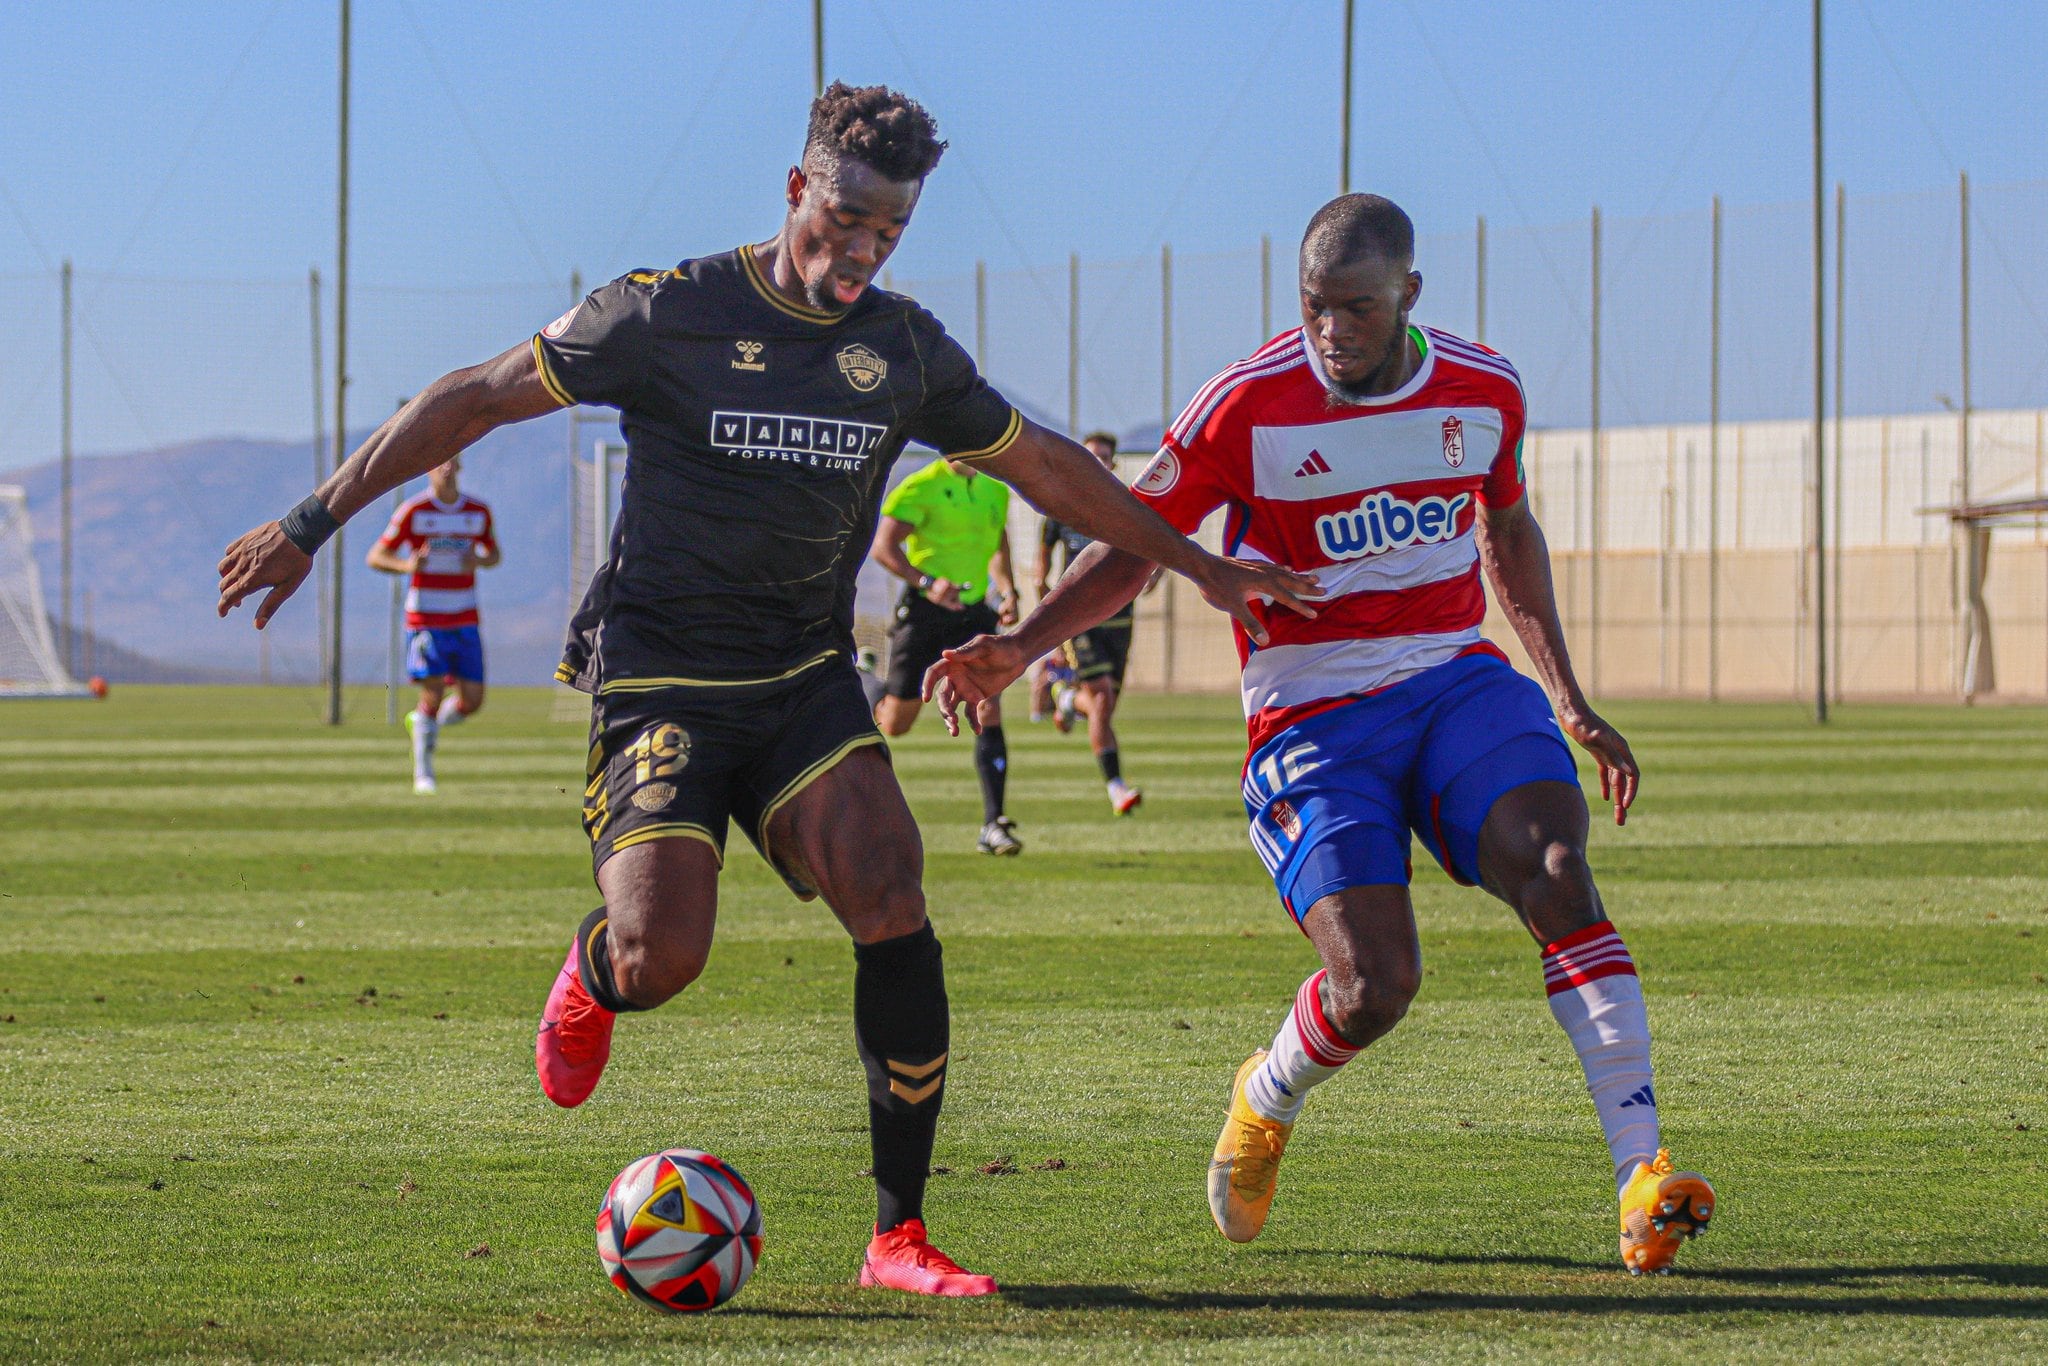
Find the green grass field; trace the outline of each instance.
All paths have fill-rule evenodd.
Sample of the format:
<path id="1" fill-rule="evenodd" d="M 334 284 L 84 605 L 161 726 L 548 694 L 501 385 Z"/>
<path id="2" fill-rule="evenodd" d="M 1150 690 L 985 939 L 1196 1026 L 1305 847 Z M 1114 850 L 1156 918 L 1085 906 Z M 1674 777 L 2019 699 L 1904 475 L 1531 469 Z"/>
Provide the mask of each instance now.
<path id="1" fill-rule="evenodd" d="M 1535 949 L 1505 909 L 1417 861 L 1427 979 L 1408 1021 L 1310 1102 L 1265 1237 L 1240 1249 L 1214 1233 L 1202 1177 L 1234 1065 L 1267 1038 L 1312 960 L 1246 844 L 1235 779 L 1243 738 L 1231 698 L 1134 698 L 1123 727 L 1127 769 L 1149 794 L 1139 817 L 1112 824 L 1082 741 L 1012 723 L 1013 807 L 1029 850 L 1013 862 L 973 854 L 977 807 L 966 745 L 927 727 L 896 751 L 927 840 L 930 901 L 949 956 L 955 1059 L 928 1210 L 941 1245 L 1008 1287 L 999 1302 L 932 1304 L 852 1285 L 871 1205 L 846 943 L 826 910 L 793 902 L 735 833 L 716 952 L 704 980 L 658 1013 L 625 1021 L 605 1084 L 579 1112 L 546 1105 L 531 1074 L 532 1026 L 573 924 L 595 902 L 577 810 L 584 736 L 548 720 L 545 694 L 507 690 L 442 748 L 442 795 L 416 799 L 378 692 L 354 697 L 356 723 L 327 732 L 304 691 L 126 689 L 105 703 L 0 704 L 0 1359 L 433 1359 L 978 1358 L 1783 1360 L 2016 1359 L 2048 1351 L 2048 712 L 1848 708 L 1824 731 L 1788 707 L 1617 706 L 1648 773 L 1631 826 L 1596 825 L 1594 864 L 1649 990 L 1668 1143 L 1720 1186 L 1720 1217 L 1671 1279 L 1632 1281 L 1619 1270 L 1607 1159 L 1569 1047 L 1545 1010 Z M 732 1307 L 698 1319 L 657 1316 L 604 1284 L 591 1237 L 596 1199 L 627 1159 L 670 1144 L 718 1151 L 753 1181 L 767 1221 L 762 1271 Z"/>

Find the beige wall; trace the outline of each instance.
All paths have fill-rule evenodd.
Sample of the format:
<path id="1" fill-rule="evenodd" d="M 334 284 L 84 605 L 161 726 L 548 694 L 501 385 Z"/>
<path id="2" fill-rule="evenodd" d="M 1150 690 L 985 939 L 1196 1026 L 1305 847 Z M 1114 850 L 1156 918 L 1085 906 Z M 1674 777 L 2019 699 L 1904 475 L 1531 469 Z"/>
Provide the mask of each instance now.
<path id="1" fill-rule="evenodd" d="M 1615 429 L 1601 436 L 1607 460 L 1598 528 L 1598 622 L 1593 619 L 1595 526 L 1584 459 L 1589 433 L 1553 431 L 1532 435 L 1528 450 L 1533 502 L 1549 536 L 1561 615 L 1579 675 L 1597 695 L 1807 699 L 1815 678 L 1812 564 L 1808 551 L 1810 427 L 1799 422 L 1724 424 L 1716 444 L 1704 426 Z M 1830 520 L 1845 533 L 1830 554 L 1830 669 L 1833 694 L 1841 698 L 1956 697 L 1959 689 L 1958 547 L 1942 518 L 1919 509 L 1949 501 L 1956 484 L 1960 421 L 1940 415 L 1850 420 L 1843 425 L 1840 462 L 1830 459 Z M 1996 530 L 1986 585 L 1999 697 L 2048 701 L 2048 530 L 2031 523 Z M 1141 601 L 1128 685 L 1139 690 L 1236 691 L 1239 669 L 1227 622 L 1183 581 L 1171 577 Z M 1972 495 L 1980 500 L 2035 492 L 2048 459 L 2041 412 L 1978 413 L 1973 419 Z M 1011 532 L 1026 582 L 1039 518 L 1017 499 Z M 1711 489 L 1718 487 L 1718 603 L 1710 589 Z M 1522 665 L 1522 653 L 1495 609 L 1485 628 Z M 1212 517 L 1197 538 L 1216 548 L 1221 519 Z M 1144 459 L 1126 457 L 1119 472 L 1134 478 Z"/>

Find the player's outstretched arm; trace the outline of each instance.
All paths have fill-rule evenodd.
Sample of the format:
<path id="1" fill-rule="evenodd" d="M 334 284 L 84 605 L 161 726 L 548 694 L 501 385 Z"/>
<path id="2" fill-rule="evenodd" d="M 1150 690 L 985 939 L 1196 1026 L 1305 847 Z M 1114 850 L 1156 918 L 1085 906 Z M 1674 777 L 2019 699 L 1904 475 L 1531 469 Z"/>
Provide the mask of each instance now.
<path id="1" fill-rule="evenodd" d="M 945 651 L 926 673 L 922 689 L 925 700 L 937 703 L 949 732 L 957 736 L 960 707 L 997 696 L 1035 660 L 1063 642 L 1103 622 L 1132 600 L 1157 568 L 1150 562 L 1098 540 L 1077 557 L 1049 592 L 1015 630 L 1001 636 L 980 635 L 959 649 Z M 970 725 L 979 732 L 978 707 L 966 707 Z"/>
<path id="2" fill-rule="evenodd" d="M 1640 770 L 1624 737 L 1591 709 L 1570 664 L 1557 611 L 1547 541 L 1524 496 L 1505 508 L 1486 507 L 1476 530 L 1482 563 L 1497 600 L 1551 698 L 1563 731 L 1591 754 L 1599 764 L 1603 799 L 1614 802 L 1616 825 L 1624 824 L 1639 785 Z"/>
<path id="3" fill-rule="evenodd" d="M 218 566 L 221 594 L 217 613 L 223 617 L 252 594 L 268 589 L 254 615 L 254 626 L 261 629 L 310 572 L 313 551 L 344 522 L 381 495 L 440 464 L 497 427 L 554 411 L 561 406 L 542 380 L 531 344 L 523 343 L 485 363 L 442 376 L 385 422 L 313 495 L 283 519 L 264 523 L 230 544 Z"/>
<path id="4" fill-rule="evenodd" d="M 996 454 L 974 461 L 976 467 L 1010 485 L 1040 511 L 1096 539 L 1185 576 L 1211 605 L 1228 613 L 1261 645 L 1267 643 L 1266 631 L 1248 605 L 1255 599 L 1268 599 L 1310 618 L 1317 614 L 1309 601 L 1319 595 L 1315 579 L 1269 563 L 1251 563 L 1212 555 L 1181 534 L 1137 498 L 1085 448 L 1026 419 L 1016 440 Z"/>

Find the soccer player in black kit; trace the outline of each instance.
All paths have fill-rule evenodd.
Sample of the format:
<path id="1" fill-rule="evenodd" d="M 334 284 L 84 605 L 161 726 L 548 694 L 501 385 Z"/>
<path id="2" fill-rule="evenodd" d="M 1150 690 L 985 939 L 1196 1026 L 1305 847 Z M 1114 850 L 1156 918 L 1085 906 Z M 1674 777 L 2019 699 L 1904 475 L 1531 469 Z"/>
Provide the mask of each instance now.
<path id="1" fill-rule="evenodd" d="M 854 940 L 854 1040 L 867 1077 L 878 1213 L 860 1283 L 940 1296 L 992 1294 L 994 1279 L 964 1271 L 928 1241 L 920 1209 L 947 1072 L 949 1021 L 940 946 L 925 912 L 921 843 L 852 665 L 855 576 L 871 541 L 889 469 L 907 441 L 917 440 L 1009 484 L 1045 513 L 1188 577 L 1210 602 L 1259 632 L 1247 602 L 1263 595 L 1312 615 L 1313 579 L 1211 555 L 1170 529 L 1079 447 L 1027 420 L 981 379 L 968 355 L 913 300 L 873 287 L 945 146 L 923 107 L 888 88 L 834 85 L 813 103 L 802 162 L 787 173 L 785 221 L 770 241 L 614 280 L 533 338 L 478 366 L 444 375 L 388 421 L 310 498 L 230 545 L 221 563 L 221 615 L 260 590 L 259 629 L 307 576 L 315 550 L 347 517 L 496 428 L 582 402 L 618 407 L 630 454 L 609 556 L 574 619 L 560 675 L 594 695 L 584 818 L 604 904 L 582 921 L 543 1010 L 535 1058 L 544 1093 L 559 1106 L 579 1105 L 599 1082 L 618 1014 L 655 1008 L 698 977 L 710 952 L 727 824 L 733 817 L 800 898 L 822 897 Z"/>

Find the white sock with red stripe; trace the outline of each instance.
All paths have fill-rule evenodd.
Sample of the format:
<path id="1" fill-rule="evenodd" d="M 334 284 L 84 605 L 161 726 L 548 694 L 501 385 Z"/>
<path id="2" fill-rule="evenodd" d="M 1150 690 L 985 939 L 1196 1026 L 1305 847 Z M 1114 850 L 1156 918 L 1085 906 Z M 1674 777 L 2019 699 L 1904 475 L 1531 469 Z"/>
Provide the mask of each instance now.
<path id="1" fill-rule="evenodd" d="M 437 725 L 444 728 L 465 721 L 470 713 L 461 708 L 459 696 L 452 693 L 444 697 L 437 714 Z"/>
<path id="2" fill-rule="evenodd" d="M 1619 1190 L 1640 1164 L 1652 1161 L 1659 1146 L 1659 1124 L 1653 1085 L 1648 1022 L 1638 976 L 1628 949 L 1609 921 L 1602 920 L 1543 948 L 1542 959 L 1550 1010 L 1575 1047 L 1610 1150 Z"/>
<path id="3" fill-rule="evenodd" d="M 1319 993 L 1326 973 L 1320 970 L 1302 983 L 1291 1011 L 1276 1034 L 1264 1061 L 1245 1082 L 1245 1098 L 1254 1112 L 1277 1122 L 1291 1124 L 1297 1119 L 1310 1088 L 1333 1076 L 1361 1050 L 1343 1041 L 1325 1017 Z"/>

